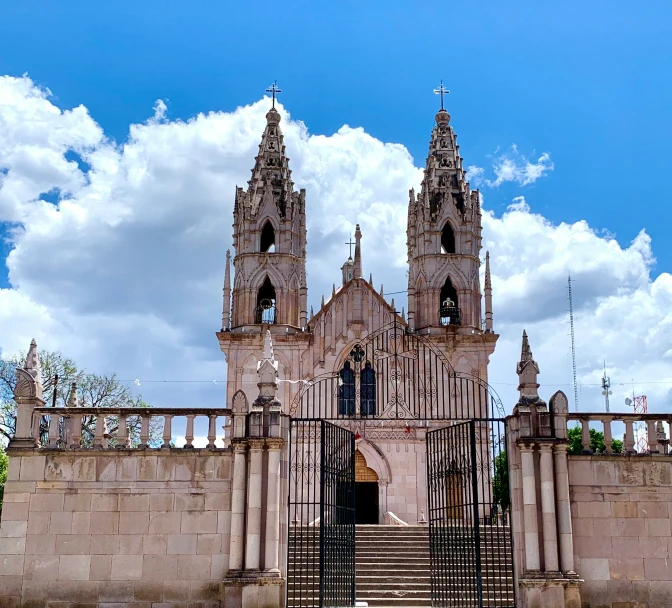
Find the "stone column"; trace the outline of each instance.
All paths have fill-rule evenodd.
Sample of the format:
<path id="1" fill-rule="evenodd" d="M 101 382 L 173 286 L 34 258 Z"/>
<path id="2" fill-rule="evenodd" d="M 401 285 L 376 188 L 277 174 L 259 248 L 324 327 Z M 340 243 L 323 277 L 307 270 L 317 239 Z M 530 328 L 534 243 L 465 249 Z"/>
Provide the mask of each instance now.
<path id="1" fill-rule="evenodd" d="M 239 441 L 233 443 L 234 460 L 233 467 L 232 496 L 231 519 L 230 547 L 229 566 L 230 570 L 242 570 L 243 566 L 245 519 L 245 498 L 246 476 L 246 450 L 247 446 L 245 442 Z"/>
<path id="2" fill-rule="evenodd" d="M 245 550 L 245 570 L 260 570 L 260 564 L 262 491 L 262 452 L 264 443 L 264 439 L 249 439 L 249 471 L 247 505 L 247 528 Z"/>
<path id="3" fill-rule="evenodd" d="M 560 570 L 566 574 L 575 575 L 574 566 L 573 541 L 568 477 L 567 444 L 556 444 L 553 449 L 554 455 L 556 492 L 557 500 L 557 526 L 559 538 Z"/>
<path id="4" fill-rule="evenodd" d="M 17 404 L 17 415 L 14 435 L 9 444 L 8 448 L 34 448 L 39 438 L 39 432 L 33 434 L 33 410 L 37 407 L 42 407 L 46 404 L 43 399 L 43 391 L 38 350 L 35 340 L 32 340 L 29 349 L 24 367 L 16 369 L 16 383 L 14 391 L 14 399 Z M 39 423 L 37 427 L 39 431 Z"/>
<path id="5" fill-rule="evenodd" d="M 280 451 L 284 442 L 278 438 L 265 440 L 268 450 L 267 500 L 266 515 L 265 544 L 264 572 L 275 574 L 279 574 L 279 545 L 280 537 L 279 514 L 279 493 L 280 471 Z"/>
<path id="6" fill-rule="evenodd" d="M 533 443 L 520 444 L 522 472 L 523 498 L 523 520 L 525 555 L 525 567 L 527 571 L 540 571 L 539 539 L 537 515 L 536 491 Z"/>
<path id="7" fill-rule="evenodd" d="M 544 568 L 546 572 L 559 572 L 558 555 L 558 547 L 556 521 L 555 496 L 553 468 L 552 443 L 541 443 L 539 447 L 540 453 L 540 472 L 543 542 Z"/>

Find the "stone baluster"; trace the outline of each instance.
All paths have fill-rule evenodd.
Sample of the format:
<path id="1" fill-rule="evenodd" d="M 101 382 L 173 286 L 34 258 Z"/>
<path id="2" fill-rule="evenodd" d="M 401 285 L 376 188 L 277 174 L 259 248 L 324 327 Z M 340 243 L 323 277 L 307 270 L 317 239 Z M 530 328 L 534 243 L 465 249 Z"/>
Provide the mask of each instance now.
<path id="1" fill-rule="evenodd" d="M 268 450 L 267 502 L 266 515 L 264 572 L 279 574 L 279 542 L 280 538 L 279 515 L 279 491 L 280 469 L 280 451 L 284 442 L 279 439 L 267 439 L 266 443 Z"/>
<path id="2" fill-rule="evenodd" d="M 233 447 L 234 456 L 233 469 L 231 514 L 231 523 L 229 557 L 229 564 L 230 570 L 237 571 L 242 570 L 243 566 L 245 519 L 245 498 L 246 476 L 246 452 L 247 446 L 245 442 L 234 442 Z"/>
<path id="3" fill-rule="evenodd" d="M 101 414 L 94 414 L 95 422 L 95 426 L 93 446 L 97 449 L 103 449 L 104 447 L 105 420 L 105 416 Z"/>
<path id="4" fill-rule="evenodd" d="M 247 508 L 246 545 L 245 550 L 245 570 L 260 570 L 261 523 L 262 497 L 262 459 L 264 439 L 249 439 L 249 474 Z"/>
<path id="5" fill-rule="evenodd" d="M 59 440 L 60 426 L 61 416 L 54 411 L 50 416 L 48 435 L 49 442 L 48 443 L 49 448 L 57 448 Z"/>
<path id="6" fill-rule="evenodd" d="M 540 457 L 540 476 L 541 496 L 544 563 L 546 572 L 559 572 L 555 496 L 552 449 L 552 444 L 542 443 L 539 445 Z"/>
<path id="7" fill-rule="evenodd" d="M 140 417 L 141 424 L 140 437 L 140 443 L 139 448 L 142 449 L 149 447 L 149 436 L 150 438 L 149 427 L 150 417 L 143 413 Z"/>
<path id="8" fill-rule="evenodd" d="M 82 415 L 73 415 L 71 418 L 71 424 L 72 432 L 70 448 L 73 449 L 78 449 L 81 447 L 82 427 Z"/>
<path id="9" fill-rule="evenodd" d="M 163 441 L 162 448 L 171 448 L 172 432 L 172 415 L 165 415 L 164 418 L 163 436 L 162 437 Z"/>
<path id="10" fill-rule="evenodd" d="M 533 443 L 520 444 L 522 472 L 523 498 L 524 536 L 525 554 L 525 566 L 527 571 L 540 571 L 539 539 L 537 513 L 536 490 Z"/>
<path id="11" fill-rule="evenodd" d="M 42 417 L 41 415 L 33 414 L 31 435 L 34 439 L 35 443 L 38 447 L 42 447 L 41 437 L 40 430 L 41 425 Z"/>
<path id="12" fill-rule="evenodd" d="M 657 426 L 657 438 L 659 450 L 659 453 L 664 454 L 668 454 L 668 449 L 669 441 L 667 438 L 664 427 L 662 421 L 658 421 Z"/>
<path id="13" fill-rule="evenodd" d="M 604 439 L 605 449 L 605 453 L 610 454 L 614 453 L 612 447 L 613 441 L 611 425 L 611 418 L 607 418 L 602 420 L 603 424 Z"/>
<path id="14" fill-rule="evenodd" d="M 593 452 L 591 445 L 589 419 L 585 418 L 581 420 L 582 430 L 582 440 L 581 438 L 582 446 L 582 454 L 592 454 Z"/>
<path id="15" fill-rule="evenodd" d="M 193 448 L 194 432 L 194 421 L 195 415 L 189 413 L 186 417 L 185 443 L 183 447 L 188 449 Z"/>
<path id="16" fill-rule="evenodd" d="M 624 420 L 626 430 L 625 431 L 625 435 L 624 444 L 623 448 L 625 453 L 631 454 L 636 452 L 635 447 L 633 424 L 633 420 L 629 419 Z"/>
<path id="17" fill-rule="evenodd" d="M 212 449 L 216 447 L 215 443 L 216 439 L 216 421 L 217 415 L 209 415 L 209 421 L 208 434 L 207 438 L 208 440 L 208 448 Z"/>
<path id="18" fill-rule="evenodd" d="M 647 437 L 649 452 L 652 453 L 659 453 L 658 442 L 658 436 L 656 426 L 657 421 L 652 419 L 647 419 Z"/>
<path id="19" fill-rule="evenodd" d="M 117 443 L 117 448 L 122 449 L 127 447 L 128 441 L 127 419 L 125 414 L 120 414 L 118 420 Z"/>

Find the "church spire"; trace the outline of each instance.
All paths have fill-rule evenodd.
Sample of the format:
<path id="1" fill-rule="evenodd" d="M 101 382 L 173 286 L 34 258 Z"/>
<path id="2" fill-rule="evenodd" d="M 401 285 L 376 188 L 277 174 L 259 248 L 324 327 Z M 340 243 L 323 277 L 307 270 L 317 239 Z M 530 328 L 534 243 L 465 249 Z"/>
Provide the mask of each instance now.
<path id="1" fill-rule="evenodd" d="M 290 216 L 292 206 L 298 202 L 298 194 L 294 193 L 292 180 L 282 132 L 280 128 L 281 116 L 273 106 L 266 115 L 267 124 L 263 134 L 247 191 L 242 188 L 237 188 L 235 207 L 238 211 L 244 207 L 253 218 L 266 201 L 272 201 L 277 208 L 281 217 Z"/>

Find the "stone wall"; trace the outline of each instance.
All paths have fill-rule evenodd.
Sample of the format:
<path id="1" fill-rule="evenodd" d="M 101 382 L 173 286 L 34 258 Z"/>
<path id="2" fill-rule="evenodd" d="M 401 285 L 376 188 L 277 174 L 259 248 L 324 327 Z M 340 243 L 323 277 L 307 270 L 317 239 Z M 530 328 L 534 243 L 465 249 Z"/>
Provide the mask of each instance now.
<path id="1" fill-rule="evenodd" d="M 672 538 L 670 520 L 672 513 L 672 463 L 668 455 L 590 455 L 569 457 L 569 476 L 576 571 L 585 582 L 581 587 L 582 606 L 592 608 L 672 608 Z"/>
<path id="2" fill-rule="evenodd" d="M 83 453 L 25 449 L 12 451 L 0 529 L 0 607 L 29 606 L 36 608 L 44 606 L 119 606 L 124 605 L 166 607 L 177 603 L 196 607 L 219 606 L 220 583 L 228 571 L 232 458 L 230 450 L 104 450 Z"/>

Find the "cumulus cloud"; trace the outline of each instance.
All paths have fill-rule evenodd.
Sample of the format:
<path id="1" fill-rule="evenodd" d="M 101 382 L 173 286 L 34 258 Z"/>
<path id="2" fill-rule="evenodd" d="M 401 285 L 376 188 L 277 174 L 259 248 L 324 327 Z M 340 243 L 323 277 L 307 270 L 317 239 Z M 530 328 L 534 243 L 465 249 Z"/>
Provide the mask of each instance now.
<path id="1" fill-rule="evenodd" d="M 140 378 L 143 395 L 157 405 L 223 405 L 225 365 L 214 335 L 221 320 L 221 287 L 226 249 L 230 247 L 234 186 L 246 184 L 265 122 L 268 99 L 228 112 L 203 113 L 188 121 L 171 119 L 166 103 L 158 100 L 144 123 L 130 125 L 127 139 L 112 142 L 84 107 L 61 109 L 27 78 L 0 78 L 0 219 L 9 231 L 11 251 L 7 259 L 11 287 L 0 291 L 0 349 L 6 354 L 25 348 L 33 335 L 44 348 L 59 348 L 93 371 L 116 371 L 124 379 Z M 523 325 L 528 329 L 547 395 L 571 382 L 566 293 L 567 273 L 574 279 L 582 409 L 596 409 L 600 395 L 590 387 L 599 380 L 605 354 L 616 392 L 619 378 L 672 380 L 669 345 L 672 341 L 672 277 L 650 275 L 654 259 L 648 234 L 641 232 L 632 243 L 623 245 L 582 222 L 555 225 L 532 211 L 527 200 L 518 196 L 501 217 L 484 211 L 484 248 L 491 251 L 496 329 L 502 334 L 491 364 L 491 378 L 509 410 L 515 399 L 515 368 Z M 280 106 L 283 130 L 296 186 L 307 188 L 309 300 L 315 307 L 340 276 L 339 268 L 349 252 L 345 244 L 357 221 L 362 225 L 364 271 L 389 292 L 406 289 L 405 235 L 408 188 L 419 184 L 422 173 L 403 144 L 381 142 L 360 128 L 342 127 L 333 134 L 315 135 Z M 514 148 L 494 159 L 494 186 L 508 180 L 524 186 L 549 173 L 553 166 L 547 154 L 530 163 Z M 666 404 L 668 385 L 652 385 L 650 403 Z M 485 178 L 485 170 L 469 167 L 472 182 Z M 151 383 L 168 379 L 200 382 Z M 403 294 L 395 295 L 397 306 L 405 304 Z"/>
<path id="2" fill-rule="evenodd" d="M 474 165 L 467 167 L 467 177 L 475 187 L 486 185 L 490 187 L 497 187 L 506 182 L 512 182 L 521 186 L 525 186 L 533 183 L 555 168 L 549 153 L 542 153 L 536 161 L 530 161 L 526 156 L 519 152 L 517 147 L 514 143 L 506 152 L 495 155 L 492 161 L 492 169 L 496 179 L 488 179 L 484 168 Z"/>

